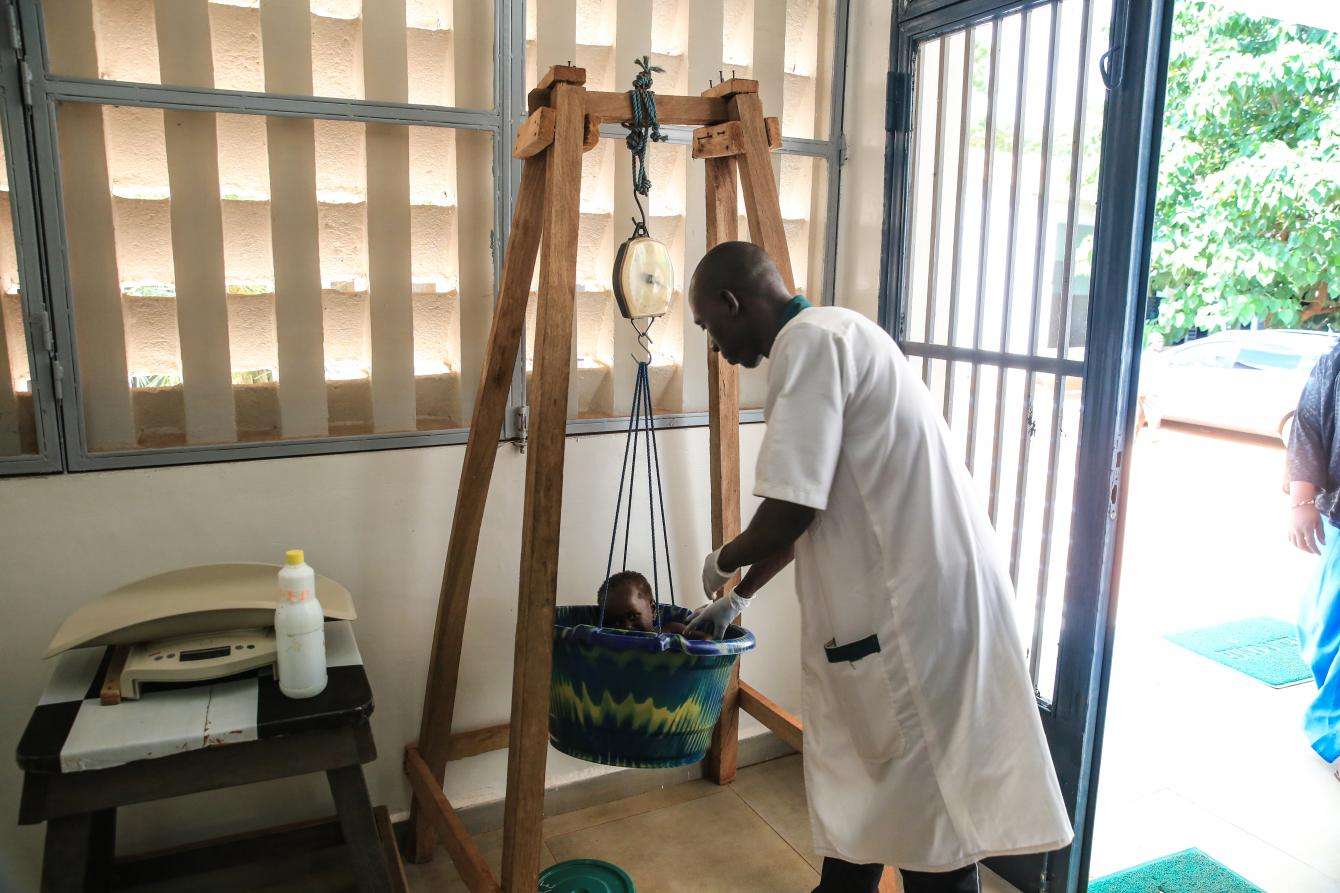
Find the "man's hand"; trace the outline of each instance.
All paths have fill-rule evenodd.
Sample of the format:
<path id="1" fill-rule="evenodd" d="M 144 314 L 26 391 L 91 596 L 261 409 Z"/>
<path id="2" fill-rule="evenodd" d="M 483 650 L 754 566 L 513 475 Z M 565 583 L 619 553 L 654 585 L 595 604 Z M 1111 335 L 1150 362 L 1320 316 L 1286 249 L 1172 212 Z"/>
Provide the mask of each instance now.
<path id="1" fill-rule="evenodd" d="M 748 599 L 732 592 L 705 606 L 698 609 L 691 615 L 686 624 L 685 635 L 694 631 L 709 632 L 714 639 L 720 639 L 725 635 L 727 628 L 743 611 Z"/>
<path id="2" fill-rule="evenodd" d="M 1301 505 L 1292 507 L 1289 537 L 1292 544 L 1303 551 L 1319 555 L 1326 541 L 1325 532 L 1320 513 L 1314 505 Z"/>
<path id="3" fill-rule="evenodd" d="M 702 573 L 702 582 L 705 595 L 710 599 L 715 598 L 717 592 L 721 590 L 730 580 L 734 575 L 734 571 L 728 572 L 722 569 L 719 563 L 721 550 L 719 549 L 708 554 L 705 558 Z"/>

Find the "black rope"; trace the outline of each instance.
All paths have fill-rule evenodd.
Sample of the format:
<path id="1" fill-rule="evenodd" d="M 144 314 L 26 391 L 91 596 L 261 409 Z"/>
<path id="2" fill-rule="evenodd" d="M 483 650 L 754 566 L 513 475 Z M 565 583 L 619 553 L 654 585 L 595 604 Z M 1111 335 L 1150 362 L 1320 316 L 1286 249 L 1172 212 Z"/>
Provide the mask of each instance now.
<path id="1" fill-rule="evenodd" d="M 661 133 L 656 111 L 655 94 L 651 89 L 653 79 L 651 74 L 664 72 L 661 67 L 651 65 L 646 55 L 633 61 L 641 69 L 633 81 L 633 89 L 628 92 L 631 110 L 631 122 L 623 124 L 627 130 L 626 143 L 632 157 L 632 178 L 634 197 L 640 219 L 633 219 L 635 237 L 647 235 L 646 211 L 640 198 L 649 196 L 651 185 L 646 166 L 646 152 L 650 142 L 664 142 L 668 137 Z"/>
<path id="2" fill-rule="evenodd" d="M 651 458 L 648 463 L 650 471 L 653 460 L 655 465 L 656 494 L 660 511 L 662 542 L 666 558 L 666 567 L 669 597 L 672 606 L 676 606 L 670 550 L 668 540 L 668 527 L 665 514 L 665 505 L 659 461 L 659 453 L 654 418 L 654 413 L 650 410 L 651 402 L 649 375 L 645 375 L 644 379 L 646 390 L 645 403 L 649 409 L 647 416 L 647 427 Z M 652 549 L 655 554 L 654 520 L 652 534 Z"/>
<path id="3" fill-rule="evenodd" d="M 633 441 L 630 469 L 632 473 L 629 480 L 628 498 L 630 507 L 626 523 L 622 570 L 627 570 L 627 559 L 631 529 L 633 496 L 635 488 L 637 459 L 639 446 L 637 424 L 635 422 L 634 429 L 630 435 Z M 634 401 L 629 415 L 640 423 L 638 411 L 640 404 L 640 391 L 635 383 Z M 639 377 L 642 372 L 639 366 Z"/>
<path id="4" fill-rule="evenodd" d="M 657 557 L 655 517 L 656 517 L 656 492 L 653 488 L 653 479 L 652 454 L 653 444 L 652 431 L 649 425 L 644 425 L 643 429 L 646 439 L 646 460 L 647 472 L 649 535 L 651 546 L 652 570 L 652 582 L 654 602 L 654 616 L 657 632 L 661 627 L 659 604 L 659 571 Z M 648 421 L 652 413 L 650 392 L 648 364 L 639 362 L 637 386 L 643 393 L 642 408 Z"/>
<path id="5" fill-rule="evenodd" d="M 623 498 L 623 488 L 627 474 L 629 451 L 630 444 L 635 443 L 634 432 L 636 416 L 630 414 L 628 431 L 626 436 L 624 456 L 621 465 L 621 474 L 616 499 L 616 503 L 612 534 L 604 581 L 601 585 L 600 612 L 599 626 L 604 627 L 606 600 L 608 593 L 606 586 L 612 570 L 612 565 L 618 530 Z M 631 486 L 629 503 L 631 515 Z M 625 569 L 626 567 L 626 547 L 625 549 Z"/>

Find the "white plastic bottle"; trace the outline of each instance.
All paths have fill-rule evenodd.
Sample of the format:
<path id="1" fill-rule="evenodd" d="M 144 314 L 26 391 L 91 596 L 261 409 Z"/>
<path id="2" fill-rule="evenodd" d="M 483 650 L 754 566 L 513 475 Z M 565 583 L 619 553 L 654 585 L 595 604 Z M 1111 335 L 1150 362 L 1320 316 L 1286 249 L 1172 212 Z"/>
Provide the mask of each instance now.
<path id="1" fill-rule="evenodd" d="M 286 563 L 277 576 L 281 596 L 275 615 L 275 628 L 279 686 L 283 694 L 291 698 L 309 698 L 321 693 L 327 685 L 327 673 L 323 613 L 315 593 L 315 572 L 305 563 L 303 550 L 295 549 L 286 552 Z"/>

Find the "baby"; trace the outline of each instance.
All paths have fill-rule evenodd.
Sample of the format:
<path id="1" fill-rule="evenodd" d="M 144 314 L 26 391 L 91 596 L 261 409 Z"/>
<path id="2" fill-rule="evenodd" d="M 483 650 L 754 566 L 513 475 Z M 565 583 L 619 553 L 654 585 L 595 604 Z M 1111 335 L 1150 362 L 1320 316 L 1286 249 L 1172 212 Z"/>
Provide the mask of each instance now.
<path id="1" fill-rule="evenodd" d="M 654 596 L 648 580 L 640 573 L 633 571 L 624 571 L 612 574 L 597 592 L 597 604 L 604 607 L 604 627 L 651 633 L 656 632 Z M 662 624 L 661 631 L 670 634 L 680 634 L 690 639 L 711 640 L 711 635 L 698 629 L 685 634 L 685 624 L 675 621 L 668 621 Z"/>

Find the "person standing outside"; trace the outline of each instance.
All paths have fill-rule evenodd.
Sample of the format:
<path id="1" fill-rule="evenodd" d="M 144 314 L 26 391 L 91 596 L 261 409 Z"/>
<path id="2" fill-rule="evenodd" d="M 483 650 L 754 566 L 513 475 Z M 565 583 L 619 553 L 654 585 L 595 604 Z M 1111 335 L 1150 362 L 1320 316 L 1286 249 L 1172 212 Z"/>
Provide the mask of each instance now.
<path id="1" fill-rule="evenodd" d="M 706 557 L 702 581 L 710 599 L 742 568 L 749 568 L 738 586 L 697 611 L 688 627 L 721 633 L 769 580 L 794 560 L 801 616 L 805 780 L 814 846 L 824 860 L 818 893 L 876 891 L 885 864 L 899 868 L 907 892 L 979 890 L 977 862 L 987 857 L 1048 851 L 1067 846 L 1074 837 L 1049 753 L 1013 615 L 1011 584 L 988 521 L 930 396 L 888 334 L 859 313 L 837 307 L 816 307 L 789 293 L 775 265 L 760 247 L 730 241 L 708 251 L 693 274 L 689 297 L 693 317 L 727 362 L 751 368 L 769 357 L 764 436 L 757 460 L 754 493 L 764 499 L 744 532 Z"/>
<path id="2" fill-rule="evenodd" d="M 1290 501 L 1289 539 L 1298 548 L 1323 558 L 1314 590 L 1304 596 L 1298 627 L 1302 655 L 1318 687 L 1317 695 L 1304 713 L 1304 729 L 1309 743 L 1320 758 L 1331 765 L 1340 781 L 1340 440 L 1336 435 L 1336 418 L 1340 403 L 1340 342 L 1314 366 L 1300 398 L 1287 445 L 1287 485 Z"/>

